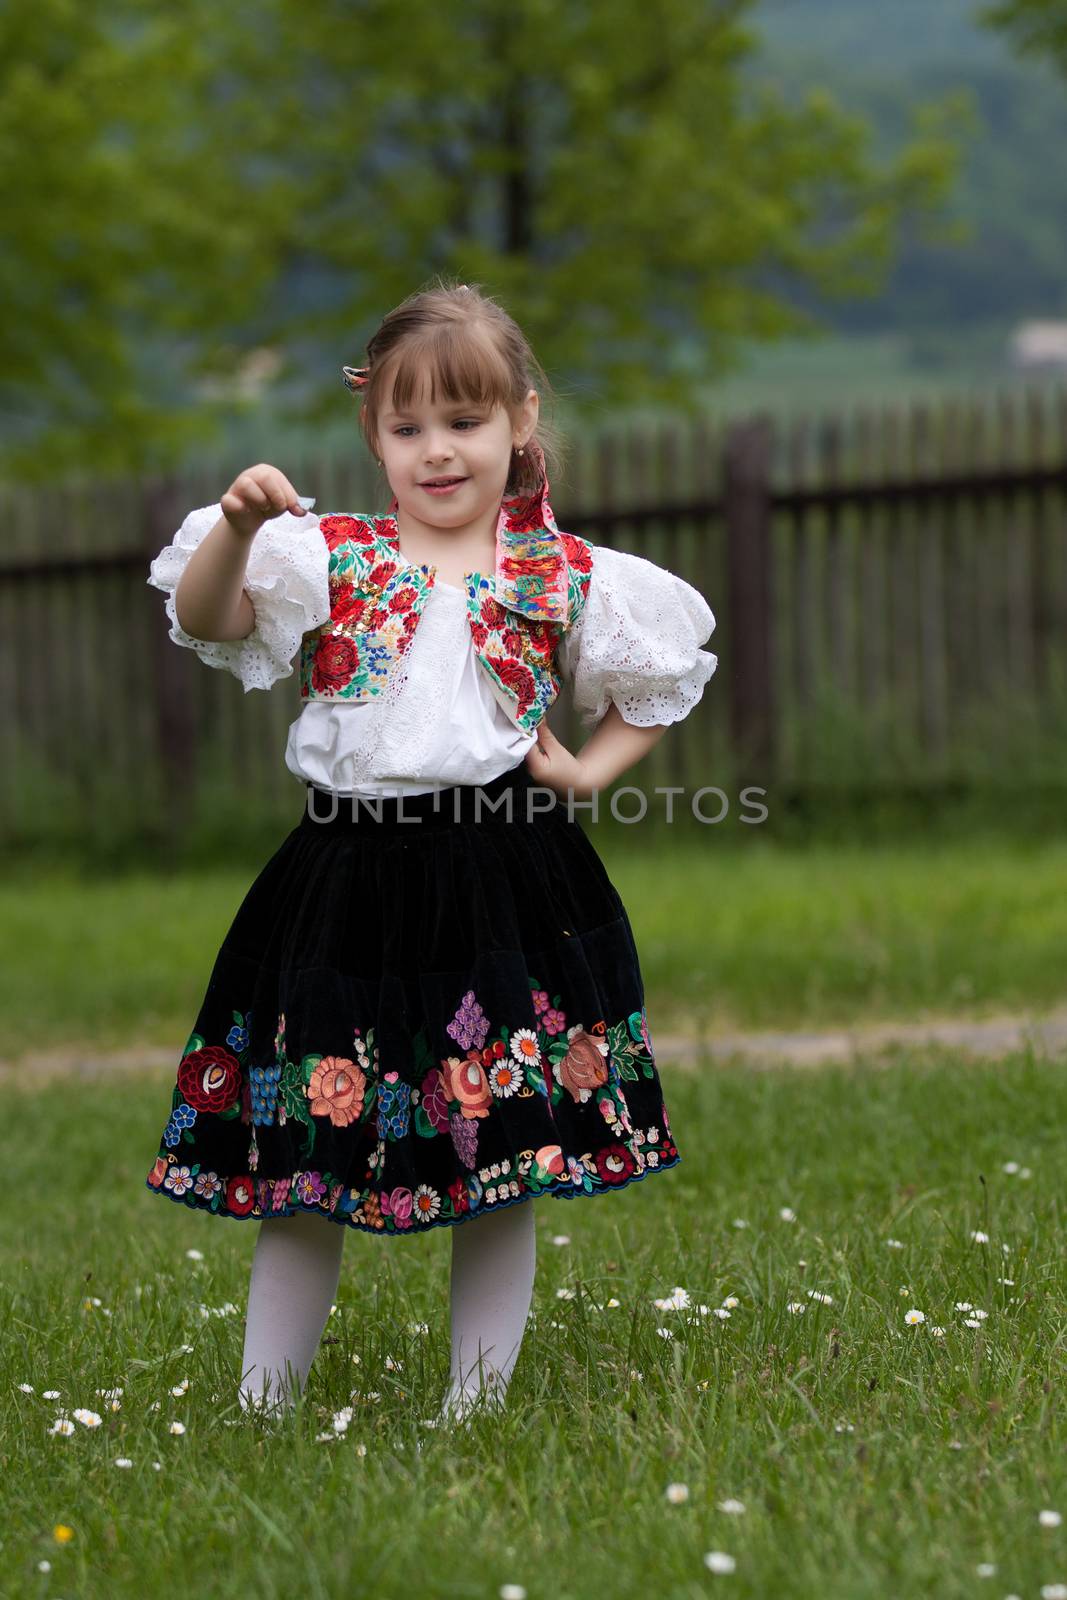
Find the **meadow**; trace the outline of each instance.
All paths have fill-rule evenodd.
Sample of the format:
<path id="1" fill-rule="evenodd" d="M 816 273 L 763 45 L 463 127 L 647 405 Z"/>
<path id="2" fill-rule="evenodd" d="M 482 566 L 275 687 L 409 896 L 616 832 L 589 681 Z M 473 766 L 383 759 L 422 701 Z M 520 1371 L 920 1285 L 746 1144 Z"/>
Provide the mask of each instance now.
<path id="1" fill-rule="evenodd" d="M 680 1165 L 596 1200 L 537 1203 L 538 1271 L 532 1315 L 504 1411 L 446 1433 L 428 1425 L 448 1380 L 448 1230 L 400 1244 L 351 1231 L 335 1309 L 297 1414 L 275 1425 L 244 1417 L 234 1396 L 254 1228 L 170 1204 L 144 1186 L 170 1102 L 169 1072 L 33 1080 L 31 1071 L 0 1074 L 7 1180 L 0 1190 L 0 1435 L 4 1440 L 0 1592 L 56 1599 L 140 1595 L 160 1584 L 192 1594 L 590 1599 L 594 1596 L 946 1597 L 1067 1595 L 1067 1466 L 1063 1397 L 1067 1347 L 1064 1065 L 1026 1050 L 994 1061 L 901 1046 L 845 1067 L 748 1069 L 740 1061 L 660 1065 Z M 609 859 L 643 954 L 654 1040 L 658 1015 L 765 1026 L 1052 1004 L 1065 914 L 1063 847 L 959 842 L 933 861 L 920 849 L 722 852 L 694 895 L 693 862 L 669 872 L 632 852 Z M 246 874 L 229 872 L 109 885 L 37 877 L 0 898 L 9 1057 L 37 1037 L 121 1040 L 183 1044 L 210 942 L 221 938 Z"/>

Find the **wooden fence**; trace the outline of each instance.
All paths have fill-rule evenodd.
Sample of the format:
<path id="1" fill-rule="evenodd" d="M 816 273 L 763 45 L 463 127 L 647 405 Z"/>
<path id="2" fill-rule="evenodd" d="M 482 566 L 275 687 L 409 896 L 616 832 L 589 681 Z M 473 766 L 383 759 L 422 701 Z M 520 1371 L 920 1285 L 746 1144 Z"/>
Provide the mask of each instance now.
<path id="1" fill-rule="evenodd" d="M 708 418 L 656 427 L 620 426 L 575 442 L 564 482 L 552 488 L 559 526 L 664 564 L 702 590 L 717 618 L 708 648 L 720 659 L 701 703 L 631 775 L 648 793 L 659 784 L 723 787 L 733 807 L 746 783 L 784 794 L 812 788 L 1041 780 L 1067 784 L 1064 643 L 1067 638 L 1067 390 L 996 394 L 987 400 L 869 411 L 778 429 L 760 414 L 719 428 Z M 0 840 L 10 845 L 58 829 L 91 830 L 102 815 L 131 828 L 148 818 L 162 835 L 184 827 L 192 800 L 298 814 L 304 791 L 284 763 L 285 731 L 300 710 L 298 666 L 268 694 L 252 692 L 169 641 L 162 594 L 147 585 L 148 565 L 192 507 L 213 503 L 246 462 L 217 459 L 171 477 L 118 483 L 82 482 L 0 496 L 6 544 L 0 567 L 0 731 L 6 758 L 0 783 Z M 353 459 L 286 460 L 286 475 L 324 511 L 383 509 L 388 495 L 353 447 Z M 550 717 L 555 733 L 577 745 L 584 737 L 564 696 Z"/>

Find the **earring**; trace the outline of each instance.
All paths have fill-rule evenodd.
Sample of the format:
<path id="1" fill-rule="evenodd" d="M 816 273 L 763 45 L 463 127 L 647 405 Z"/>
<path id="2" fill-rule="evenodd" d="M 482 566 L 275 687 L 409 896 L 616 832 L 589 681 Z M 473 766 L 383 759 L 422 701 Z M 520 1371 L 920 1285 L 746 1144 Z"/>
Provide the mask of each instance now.
<path id="1" fill-rule="evenodd" d="M 520 446 L 521 447 L 517 447 L 517 454 L 522 455 L 524 454 L 524 447 Z"/>

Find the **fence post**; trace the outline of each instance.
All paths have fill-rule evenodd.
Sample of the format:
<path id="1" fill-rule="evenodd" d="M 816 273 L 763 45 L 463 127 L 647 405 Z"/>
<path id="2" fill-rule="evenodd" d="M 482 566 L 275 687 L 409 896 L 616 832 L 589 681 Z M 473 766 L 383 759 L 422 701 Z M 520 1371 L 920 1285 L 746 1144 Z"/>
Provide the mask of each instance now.
<path id="1" fill-rule="evenodd" d="M 148 828 L 171 857 L 192 816 L 197 777 L 197 716 L 181 652 L 169 638 L 170 623 L 165 610 L 164 593 L 146 586 L 146 594 L 159 613 L 152 631 L 153 647 L 146 688 L 154 702 L 154 719 L 162 804 L 159 829 Z M 141 484 L 141 514 L 146 568 L 164 547 L 171 543 L 184 515 L 179 481 L 172 473 L 150 477 Z"/>
<path id="2" fill-rule="evenodd" d="M 727 601 L 729 625 L 729 689 L 731 737 L 737 775 L 742 782 L 764 783 L 774 776 L 777 752 L 771 577 L 771 491 L 772 425 L 764 412 L 729 426 L 725 443 L 724 478 L 724 510 L 727 562 Z"/>

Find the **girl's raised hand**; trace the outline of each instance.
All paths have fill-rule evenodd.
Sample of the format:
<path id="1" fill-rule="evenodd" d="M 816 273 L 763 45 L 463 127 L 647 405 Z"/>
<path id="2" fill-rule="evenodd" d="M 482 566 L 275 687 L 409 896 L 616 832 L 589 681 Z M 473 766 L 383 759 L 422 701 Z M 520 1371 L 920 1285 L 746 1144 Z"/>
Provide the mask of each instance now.
<path id="1" fill-rule="evenodd" d="M 264 522 L 287 512 L 300 516 L 306 514 L 291 483 L 278 469 L 265 462 L 241 472 L 221 498 L 220 505 L 224 517 L 237 532 L 252 540 Z"/>

